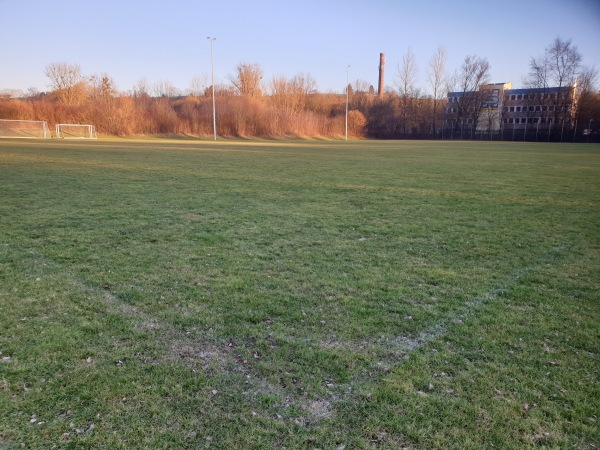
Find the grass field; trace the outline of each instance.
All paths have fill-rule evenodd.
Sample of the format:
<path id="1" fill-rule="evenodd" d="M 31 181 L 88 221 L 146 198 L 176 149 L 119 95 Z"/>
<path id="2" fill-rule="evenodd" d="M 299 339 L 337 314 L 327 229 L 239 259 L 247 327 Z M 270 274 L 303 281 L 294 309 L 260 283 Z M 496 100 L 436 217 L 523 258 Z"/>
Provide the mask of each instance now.
<path id="1" fill-rule="evenodd" d="M 161 141 L 33 142 L 0 140 L 0 448 L 147 448 L 298 449 L 597 448 L 600 444 L 600 146 L 471 142 L 361 142 Z"/>

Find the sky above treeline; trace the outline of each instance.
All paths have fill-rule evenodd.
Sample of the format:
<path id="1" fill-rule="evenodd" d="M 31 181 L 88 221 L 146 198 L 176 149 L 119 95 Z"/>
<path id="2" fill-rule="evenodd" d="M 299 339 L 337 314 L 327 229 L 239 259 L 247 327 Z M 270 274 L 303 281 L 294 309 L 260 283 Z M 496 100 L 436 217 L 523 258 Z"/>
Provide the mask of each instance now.
<path id="1" fill-rule="evenodd" d="M 263 69 L 265 83 L 277 75 L 292 77 L 299 73 L 312 75 L 320 92 L 343 92 L 347 76 L 351 83 L 361 80 L 377 88 L 379 53 L 386 54 L 385 85 L 394 89 L 403 56 L 410 47 L 419 67 L 418 84 L 425 93 L 429 91 L 427 80 L 428 62 L 439 46 L 445 47 L 447 55 L 446 71 L 450 75 L 457 70 L 466 55 L 485 57 L 491 64 L 491 82 L 512 82 L 514 88 L 521 87 L 529 69 L 530 58 L 539 56 L 556 37 L 571 39 L 582 55 L 584 64 L 600 68 L 600 0 L 506 0 L 502 2 L 429 0 L 412 1 L 398 0 L 310 0 L 296 1 L 274 0 L 255 1 L 227 0 L 212 1 L 154 0 L 137 1 L 37 0 L 0 0 L 0 90 L 13 89 L 47 91 L 50 83 L 44 72 L 49 63 L 79 64 L 85 75 L 109 74 L 120 91 L 130 91 L 141 78 L 150 84 L 166 81 L 183 91 L 189 88 L 194 77 L 204 78 L 210 84 L 211 62 L 208 35 L 213 38 L 215 84 L 225 84 L 238 63 L 259 64 Z"/>

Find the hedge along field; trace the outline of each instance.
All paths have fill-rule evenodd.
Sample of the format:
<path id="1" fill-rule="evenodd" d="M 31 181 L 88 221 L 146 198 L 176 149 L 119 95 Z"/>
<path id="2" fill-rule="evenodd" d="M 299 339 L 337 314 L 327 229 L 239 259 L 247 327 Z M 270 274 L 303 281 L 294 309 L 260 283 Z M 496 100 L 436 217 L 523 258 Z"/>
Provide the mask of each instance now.
<path id="1" fill-rule="evenodd" d="M 0 448 L 98 447 L 103 448 L 535 448 L 591 448 L 600 445 L 599 425 L 600 281 L 600 146 L 464 142 L 198 141 L 0 141 L 0 148 Z"/>

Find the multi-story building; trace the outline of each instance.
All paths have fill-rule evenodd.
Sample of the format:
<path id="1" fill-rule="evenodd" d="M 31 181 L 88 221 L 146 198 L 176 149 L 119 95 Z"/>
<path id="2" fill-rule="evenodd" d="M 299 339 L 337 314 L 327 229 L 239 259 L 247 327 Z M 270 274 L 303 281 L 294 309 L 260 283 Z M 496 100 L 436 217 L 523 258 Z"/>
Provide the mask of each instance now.
<path id="1" fill-rule="evenodd" d="M 547 130 L 549 134 L 551 129 L 559 127 L 570 127 L 574 112 L 576 88 L 570 86 L 561 88 L 555 87 L 542 88 L 512 89 L 511 83 L 495 83 L 480 86 L 479 91 L 469 92 L 450 92 L 446 95 L 448 100 L 446 111 L 447 126 L 461 130 L 461 134 L 468 133 L 496 133 L 500 131 L 508 132 L 516 130 Z"/>
<path id="2" fill-rule="evenodd" d="M 574 111 L 575 87 L 560 88 L 556 87 L 548 88 L 518 89 L 506 91 L 503 106 L 503 125 L 511 129 L 513 124 L 517 129 L 535 126 L 545 126 L 549 128 L 560 125 L 570 126 Z"/>

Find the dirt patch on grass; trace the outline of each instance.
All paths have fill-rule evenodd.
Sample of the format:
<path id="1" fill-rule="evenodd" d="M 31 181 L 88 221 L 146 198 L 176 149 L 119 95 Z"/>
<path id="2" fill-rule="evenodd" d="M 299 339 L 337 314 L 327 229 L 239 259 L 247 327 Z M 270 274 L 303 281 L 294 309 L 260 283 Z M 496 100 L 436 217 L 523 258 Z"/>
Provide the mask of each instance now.
<path id="1" fill-rule="evenodd" d="M 226 363 L 226 357 L 217 348 L 204 343 L 185 342 L 178 340 L 169 341 L 166 350 L 165 360 L 182 364 L 186 367 L 197 370 L 224 370 Z"/>
<path id="2" fill-rule="evenodd" d="M 314 419 L 323 419 L 330 418 L 332 414 L 333 409 L 331 403 L 326 400 L 316 400 L 301 405 L 302 409 L 309 413 L 310 417 Z"/>

